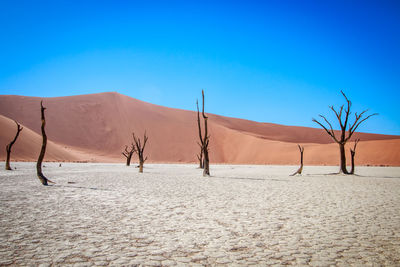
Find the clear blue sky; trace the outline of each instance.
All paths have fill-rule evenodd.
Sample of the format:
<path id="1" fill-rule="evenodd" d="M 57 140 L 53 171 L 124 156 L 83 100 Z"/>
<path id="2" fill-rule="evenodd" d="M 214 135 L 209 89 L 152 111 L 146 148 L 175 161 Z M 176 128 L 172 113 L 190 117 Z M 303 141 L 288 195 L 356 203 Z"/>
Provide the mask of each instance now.
<path id="1" fill-rule="evenodd" d="M 344 102 L 339 90 L 344 90 L 353 103 L 354 111 L 368 109 L 381 115 L 372 118 L 360 127 L 359 131 L 400 135 L 400 1 L 217 1 L 100 1 L 33 1 L 1 0 L 0 8 L 0 94 L 13 94 L 33 96 L 60 96 L 115 91 L 155 104 L 184 109 L 194 110 L 196 98 L 201 97 L 201 88 L 206 90 L 206 112 L 258 121 L 292 125 L 319 127 L 310 120 L 320 113 L 330 115 L 329 105 L 339 105 Z"/>

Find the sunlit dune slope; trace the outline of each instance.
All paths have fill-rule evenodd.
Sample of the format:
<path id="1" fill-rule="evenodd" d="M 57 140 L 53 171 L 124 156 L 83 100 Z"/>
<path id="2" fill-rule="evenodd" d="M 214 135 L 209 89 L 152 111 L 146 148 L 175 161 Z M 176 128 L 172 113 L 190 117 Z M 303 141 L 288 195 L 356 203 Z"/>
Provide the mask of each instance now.
<path id="1" fill-rule="evenodd" d="M 196 162 L 196 154 L 199 150 L 196 112 L 164 107 L 147 103 L 115 92 L 85 95 L 50 98 L 43 98 L 47 123 L 46 128 L 48 137 L 51 142 L 45 160 L 86 161 L 124 162 L 121 153 L 125 145 L 131 142 L 132 130 L 141 138 L 146 130 L 149 137 L 146 153 L 150 162 Z M 225 117 L 209 114 L 210 150 L 211 163 L 261 164 L 297 164 L 299 160 L 298 143 L 305 145 L 305 164 L 330 165 L 338 164 L 339 159 L 337 146 L 321 129 L 278 125 Z M 12 139 L 15 132 L 14 118 L 25 127 L 13 150 L 13 158 L 19 160 L 36 160 L 40 147 L 40 98 L 20 96 L 4 95 L 0 97 L 1 129 L 0 144 L 3 148 Z M 365 165 L 400 165 L 400 137 L 384 135 L 358 133 L 357 137 L 361 138 L 357 151 L 357 163 Z M 1 149 L 0 158 L 5 159 L 5 149 Z"/>

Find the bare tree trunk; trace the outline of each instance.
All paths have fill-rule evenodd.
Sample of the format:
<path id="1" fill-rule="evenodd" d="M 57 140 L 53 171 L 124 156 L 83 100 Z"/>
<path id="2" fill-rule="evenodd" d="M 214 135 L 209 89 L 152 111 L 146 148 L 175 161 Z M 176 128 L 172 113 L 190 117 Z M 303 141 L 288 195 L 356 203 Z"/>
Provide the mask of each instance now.
<path id="1" fill-rule="evenodd" d="M 143 145 L 140 138 L 136 138 L 135 134 L 133 132 L 133 137 L 136 148 L 135 147 L 135 152 L 137 153 L 139 160 L 139 173 L 143 173 L 143 167 L 144 163 L 147 159 L 147 157 L 144 157 L 144 149 L 148 139 L 148 137 L 145 131 L 143 141 Z"/>
<path id="2" fill-rule="evenodd" d="M 23 128 L 18 122 L 14 120 L 17 126 L 17 132 L 13 140 L 7 145 L 6 146 L 6 162 L 5 169 L 8 170 L 12 170 L 12 168 L 10 166 L 10 156 L 12 147 L 16 141 L 19 135 Z"/>
<path id="3" fill-rule="evenodd" d="M 44 108 L 41 100 L 41 102 L 41 120 L 42 124 L 41 125 L 42 141 L 42 145 L 41 150 L 37 163 L 36 167 L 37 169 L 37 175 L 42 184 L 46 186 L 48 185 L 48 182 L 54 183 L 45 177 L 42 172 L 42 162 L 45 155 L 47 143 L 47 137 L 45 131 L 45 124 L 46 124 L 44 112 L 46 108 L 45 107 Z"/>
<path id="4" fill-rule="evenodd" d="M 140 160 L 139 163 L 139 173 L 143 173 L 143 169 L 144 161 Z"/>
<path id="5" fill-rule="evenodd" d="M 293 176 L 297 174 L 301 175 L 302 174 L 303 166 L 303 157 L 304 147 L 302 147 L 299 145 L 298 145 L 300 152 L 300 166 L 298 170 L 290 176 Z"/>
<path id="6" fill-rule="evenodd" d="M 355 162 L 354 157 L 355 159 L 356 149 L 357 145 L 360 140 L 361 139 L 356 139 L 355 142 L 354 147 L 352 150 L 350 147 L 351 157 L 351 170 L 349 174 L 354 174 L 355 170 Z"/>
<path id="7" fill-rule="evenodd" d="M 12 170 L 12 168 L 10 166 L 10 159 L 11 147 L 10 150 L 7 144 L 6 149 L 7 152 L 6 157 L 6 161 L 5 170 Z"/>
<path id="8" fill-rule="evenodd" d="M 202 141 L 203 153 L 204 159 L 203 168 L 204 166 L 203 172 L 203 176 L 210 176 L 209 163 L 209 150 L 208 148 L 209 144 L 209 140 L 210 136 L 208 134 L 208 118 L 205 114 L 204 109 L 205 100 L 204 102 L 204 90 L 202 90 L 202 114 L 204 121 L 204 136 Z"/>
<path id="9" fill-rule="evenodd" d="M 126 166 L 130 166 L 131 160 L 132 155 L 129 155 L 127 158 Z"/>
<path id="10" fill-rule="evenodd" d="M 204 153 L 204 161 L 203 165 L 204 163 L 203 170 L 203 176 L 210 176 L 209 163 L 209 157 L 208 150 L 205 150 Z"/>
<path id="11" fill-rule="evenodd" d="M 351 152 L 351 169 L 349 173 L 350 174 L 354 174 L 355 169 L 355 165 L 354 161 L 355 153 Z"/>
<path id="12" fill-rule="evenodd" d="M 199 160 L 199 164 L 200 168 L 203 168 L 203 176 L 210 176 L 209 163 L 209 153 L 208 155 L 209 150 L 208 148 L 210 135 L 209 137 L 208 132 L 208 118 L 205 114 L 204 109 L 204 90 L 202 90 L 202 115 L 204 122 L 204 137 L 202 134 L 200 118 L 200 114 L 199 110 L 198 101 L 196 101 L 197 111 L 197 116 L 198 128 L 200 143 L 198 143 L 201 148 L 201 150 L 200 155 L 197 155 L 197 156 Z"/>
<path id="13" fill-rule="evenodd" d="M 339 143 L 340 153 L 340 173 L 347 174 L 349 174 L 347 170 L 346 161 L 345 148 L 345 144 L 343 144 Z"/>

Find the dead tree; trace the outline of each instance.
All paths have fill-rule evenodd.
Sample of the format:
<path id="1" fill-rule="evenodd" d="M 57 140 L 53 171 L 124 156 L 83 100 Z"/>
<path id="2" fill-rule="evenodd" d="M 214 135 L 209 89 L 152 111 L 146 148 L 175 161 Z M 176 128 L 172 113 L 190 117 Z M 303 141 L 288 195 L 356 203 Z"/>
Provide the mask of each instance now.
<path id="1" fill-rule="evenodd" d="M 300 166 L 298 170 L 290 176 L 293 176 L 297 174 L 301 175 L 302 174 L 303 166 L 303 157 L 304 147 L 300 146 L 299 144 L 298 147 L 300 151 Z"/>
<path id="2" fill-rule="evenodd" d="M 312 121 L 320 125 L 335 142 L 339 145 L 340 157 L 340 173 L 347 174 L 351 174 L 347 171 L 346 164 L 345 145 L 347 143 L 361 123 L 362 123 L 371 117 L 379 114 L 375 113 L 362 118 L 368 110 L 364 110 L 359 115 L 356 111 L 354 122 L 352 123 L 349 122 L 351 113 L 351 102 L 342 91 L 341 92 L 345 99 L 347 104 L 345 108 L 343 104 L 338 111 L 332 106 L 329 107 L 334 113 L 339 123 L 340 127 L 340 136 L 338 137 L 336 136 L 331 123 L 327 120 L 325 116 L 319 115 L 325 122 L 329 126 L 327 126 L 313 118 Z"/>
<path id="3" fill-rule="evenodd" d="M 130 166 L 131 160 L 133 154 L 136 150 L 135 151 L 135 147 L 133 143 L 131 143 L 131 145 L 128 151 L 128 147 L 126 144 L 125 149 L 122 153 L 123 156 L 125 156 L 127 161 L 126 162 L 126 166 Z"/>
<path id="4" fill-rule="evenodd" d="M 144 155 L 144 151 L 148 138 L 145 131 L 143 141 L 143 144 L 140 138 L 136 138 L 135 134 L 133 133 L 132 133 L 135 145 L 135 152 L 137 153 L 139 160 L 139 173 L 143 173 L 143 167 L 144 163 L 147 159 L 147 155 L 145 158 Z"/>
<path id="5" fill-rule="evenodd" d="M 209 147 L 208 149 L 209 144 L 209 140 L 210 136 L 208 134 L 208 126 L 207 121 L 208 123 L 208 118 L 205 114 L 204 109 L 204 92 L 202 89 L 202 115 L 204 122 L 204 135 L 203 137 L 202 132 L 200 120 L 200 116 L 198 104 L 198 101 L 196 101 L 197 106 L 197 110 L 198 126 L 200 143 L 199 144 L 201 147 L 201 152 L 203 156 L 202 164 L 203 170 L 203 176 L 210 176 L 209 165 Z M 200 164 L 201 166 L 201 162 L 200 160 Z"/>
<path id="6" fill-rule="evenodd" d="M 41 100 L 41 102 L 41 125 L 42 141 L 42 145 L 39 157 L 38 158 L 37 164 L 36 167 L 37 171 L 37 175 L 42 184 L 46 186 L 48 185 L 48 182 L 53 183 L 54 183 L 45 177 L 42 172 L 42 162 L 45 155 L 47 143 L 47 137 L 45 131 L 45 126 L 46 124 L 44 112 L 46 108 L 45 107 L 44 108 Z"/>
<path id="7" fill-rule="evenodd" d="M 356 150 L 357 145 L 360 140 L 361 139 L 356 139 L 354 145 L 353 149 L 351 148 L 350 147 L 351 159 L 351 169 L 350 174 L 354 174 L 355 168 L 355 161 L 354 161 Z"/>
<path id="8" fill-rule="evenodd" d="M 8 170 L 12 170 L 12 168 L 10 166 L 10 161 L 11 149 L 14 144 L 16 141 L 19 135 L 23 128 L 18 122 L 14 120 L 17 126 L 17 132 L 13 140 L 7 145 L 6 146 L 6 162 L 5 169 Z"/>

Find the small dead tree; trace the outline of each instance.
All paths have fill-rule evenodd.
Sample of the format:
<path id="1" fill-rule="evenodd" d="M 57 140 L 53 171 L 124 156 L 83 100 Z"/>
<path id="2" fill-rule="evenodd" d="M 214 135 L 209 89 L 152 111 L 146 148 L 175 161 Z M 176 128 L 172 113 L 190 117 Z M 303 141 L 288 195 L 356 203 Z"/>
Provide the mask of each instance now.
<path id="1" fill-rule="evenodd" d="M 135 152 L 137 153 L 139 160 L 139 173 L 143 173 L 143 167 L 144 163 L 147 159 L 147 155 L 145 158 L 144 155 L 144 151 L 146 144 L 148 140 L 148 137 L 145 131 L 143 139 L 143 144 L 141 139 L 136 137 L 134 133 L 132 133 L 135 145 Z"/>
<path id="2" fill-rule="evenodd" d="M 321 126 L 332 139 L 339 145 L 340 157 L 340 172 L 346 174 L 351 174 L 347 171 L 346 164 L 345 146 L 361 123 L 373 116 L 378 115 L 377 113 L 372 114 L 367 116 L 363 118 L 363 117 L 368 110 L 364 110 L 359 115 L 356 111 L 354 122 L 352 123 L 349 122 L 351 113 L 351 102 L 342 91 L 341 92 L 345 99 L 347 104 L 346 109 L 343 104 L 338 111 L 332 106 L 329 107 L 334 113 L 339 123 L 340 127 L 340 136 L 338 137 L 336 136 L 331 123 L 327 120 L 325 116 L 319 115 L 325 122 L 328 126 L 325 125 L 314 118 L 311 120 Z"/>
<path id="3" fill-rule="evenodd" d="M 43 108 L 42 100 L 40 104 L 41 106 L 41 125 L 42 141 L 42 145 L 40 153 L 38 159 L 36 167 L 37 171 L 37 175 L 42 184 L 46 186 L 48 185 L 48 182 L 53 183 L 54 183 L 45 177 L 42 172 L 42 162 L 45 155 L 47 143 L 47 137 L 45 131 L 45 126 L 46 124 L 44 112 L 46 108 L 44 106 Z"/>
<path id="4" fill-rule="evenodd" d="M 202 115 L 204 122 L 204 135 L 203 137 L 202 132 L 200 120 L 200 114 L 198 105 L 198 101 L 196 101 L 197 109 L 198 126 L 200 143 L 199 144 L 201 147 L 201 154 L 203 155 L 202 160 L 203 158 L 202 163 L 199 157 L 200 162 L 200 166 L 201 164 L 203 168 L 203 176 L 210 176 L 209 163 L 209 140 L 210 136 L 208 134 L 208 118 L 205 114 L 204 109 L 204 90 L 202 90 Z"/>
<path id="5" fill-rule="evenodd" d="M 300 166 L 298 170 L 290 176 L 293 176 L 297 174 L 301 175 L 302 174 L 303 166 L 303 157 L 304 147 L 300 146 L 299 144 L 298 147 L 300 151 Z"/>
<path id="6" fill-rule="evenodd" d="M 130 166 L 131 160 L 133 154 L 136 150 L 135 151 L 135 147 L 133 143 L 132 142 L 130 146 L 128 151 L 128 147 L 126 144 L 124 151 L 122 153 L 123 156 L 125 156 L 127 161 L 126 162 L 126 166 Z"/>
<path id="7" fill-rule="evenodd" d="M 12 170 L 12 168 L 10 166 L 10 161 L 11 149 L 14 144 L 16 141 L 20 133 L 23 129 L 23 128 L 18 122 L 14 120 L 17 126 L 17 132 L 13 140 L 7 145 L 6 146 L 6 162 L 5 169 L 8 170 Z"/>
<path id="8" fill-rule="evenodd" d="M 357 145 L 360 140 L 361 139 L 356 139 L 354 145 L 353 149 L 351 148 L 350 147 L 351 159 L 351 169 L 350 174 L 354 174 L 355 168 L 355 161 L 354 161 L 356 150 Z"/>

